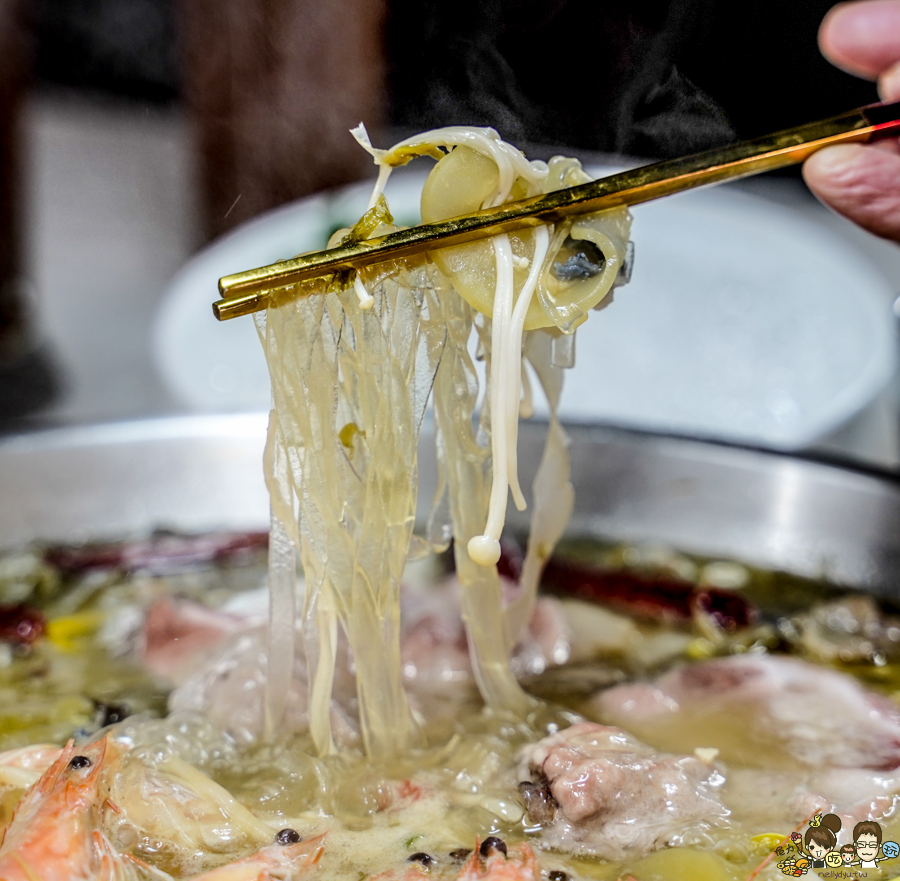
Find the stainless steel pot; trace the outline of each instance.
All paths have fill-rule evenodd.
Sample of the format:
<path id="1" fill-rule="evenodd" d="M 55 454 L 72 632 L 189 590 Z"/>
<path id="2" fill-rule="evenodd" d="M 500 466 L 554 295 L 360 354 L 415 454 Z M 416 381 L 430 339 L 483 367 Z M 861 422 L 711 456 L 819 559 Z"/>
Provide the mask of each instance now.
<path id="1" fill-rule="evenodd" d="M 571 433 L 576 506 L 570 533 L 620 541 L 656 543 L 710 556 L 736 559 L 866 589 L 900 600 L 900 483 L 892 477 L 766 452 L 604 428 L 574 428 Z M 39 539 L 66 541 L 121 537 L 163 527 L 194 531 L 212 529 L 265 529 L 268 503 L 260 469 L 265 430 L 264 414 L 173 418 L 39 432 L 0 440 L 0 549 Z M 524 486 L 540 457 L 543 428 L 524 424 L 519 442 Z M 423 497 L 427 499 L 434 482 L 434 467 L 422 454 Z M 518 528 L 527 523 L 527 516 L 515 515 L 511 522 Z"/>

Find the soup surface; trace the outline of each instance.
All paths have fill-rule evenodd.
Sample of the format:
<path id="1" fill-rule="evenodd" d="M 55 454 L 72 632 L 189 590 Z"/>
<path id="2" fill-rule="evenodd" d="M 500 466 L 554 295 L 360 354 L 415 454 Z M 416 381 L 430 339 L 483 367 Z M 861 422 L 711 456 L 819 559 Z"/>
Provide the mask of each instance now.
<path id="1" fill-rule="evenodd" d="M 857 822 L 874 819 L 888 844 L 900 834 L 893 819 L 900 761 L 900 620 L 865 596 L 724 561 L 701 560 L 661 549 L 567 542 L 550 564 L 526 635 L 513 652 L 513 669 L 535 704 L 523 717 L 485 711 L 472 676 L 449 555 L 409 565 L 404 575 L 402 651 L 406 687 L 421 727 L 421 740 L 395 759 L 374 766 L 363 753 L 350 683 L 354 659 L 340 654 L 333 724 L 342 749 L 333 756 L 316 757 L 304 714 L 305 671 L 297 667 L 286 733 L 273 744 L 261 739 L 264 705 L 265 535 L 181 536 L 161 533 L 143 541 L 70 548 L 34 548 L 2 558 L 0 765 L 0 824 L 6 828 L 69 737 L 76 738 L 65 768 L 81 755 L 99 765 L 97 789 L 86 798 L 85 827 L 102 831 L 133 877 L 190 877 L 256 854 L 272 877 L 364 878 L 379 875 L 509 874 L 527 879 L 560 871 L 573 878 L 747 878 L 796 827 L 802 835 L 816 814 L 836 813 L 843 823 L 835 848 L 848 841 Z M 509 543 L 500 564 L 511 593 L 522 553 Z M 790 854 L 774 855 L 761 876 L 781 877 Z M 470 852 L 494 836 L 507 850 L 473 858 Z M 41 795 L 35 825 L 61 794 L 52 790 Z M 98 761 L 94 751 L 106 735 L 107 753 Z M 83 860 L 74 834 L 70 859 Z"/>
<path id="2" fill-rule="evenodd" d="M 0 782 L 0 880 L 183 878 L 232 881 L 317 877 L 337 881 L 603 879 L 740 879 L 856 865 L 867 872 L 896 857 L 894 800 L 900 789 L 900 712 L 895 701 L 900 621 L 870 600 L 722 561 L 696 560 L 667 551 L 571 542 L 554 555 L 574 505 L 567 436 L 555 415 L 575 330 L 626 275 L 630 215 L 620 207 L 273 291 L 259 324 L 275 400 L 264 459 L 272 515 L 266 571 L 261 568 L 266 539 L 261 535 L 153 536 L 143 541 L 78 548 L 38 548 L 0 560 Z M 422 217 L 435 221 L 582 183 L 587 177 L 576 160 L 530 161 L 491 130 L 450 126 L 377 150 L 360 127 L 355 134 L 380 169 L 367 213 L 332 240 L 350 243 L 396 230 L 381 191 L 392 168 L 422 154 L 438 160 L 422 191 Z M 518 419 L 530 413 L 532 376 L 547 399 L 550 416 L 543 455 L 531 489 L 532 516 L 527 543 L 501 545 L 508 498 L 527 506 L 516 468 Z M 423 535 L 414 535 L 418 488 L 418 433 L 431 398 L 439 485 Z M 480 393 L 477 359 L 486 360 L 487 387 Z"/>

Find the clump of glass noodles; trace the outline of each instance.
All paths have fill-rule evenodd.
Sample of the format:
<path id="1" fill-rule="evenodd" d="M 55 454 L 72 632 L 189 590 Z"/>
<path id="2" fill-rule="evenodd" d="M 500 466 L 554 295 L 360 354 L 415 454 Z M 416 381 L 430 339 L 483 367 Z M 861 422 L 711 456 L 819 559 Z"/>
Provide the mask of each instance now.
<path id="1" fill-rule="evenodd" d="M 417 442 L 429 395 L 433 397 L 440 486 L 429 521 L 427 540 L 433 550 L 453 545 L 473 674 L 487 706 L 522 713 L 531 703 L 511 672 L 509 656 L 529 622 L 542 566 L 564 529 L 573 508 L 566 437 L 555 415 L 563 380 L 552 352 L 611 291 L 625 259 L 631 217 L 623 208 L 438 251 L 425 257 L 370 267 L 355 274 L 277 292 L 259 325 L 271 374 L 274 400 L 265 466 L 272 500 L 271 596 L 267 726 L 274 733 L 283 715 L 293 668 L 296 561 L 301 561 L 306 583 L 301 616 L 309 683 L 309 732 L 323 755 L 335 749 L 330 712 L 340 631 L 346 636 L 355 671 L 360 732 L 369 755 L 395 755 L 417 740 L 417 724 L 403 688 L 400 652 L 400 578 L 409 555 L 429 548 L 413 535 L 417 490 Z M 576 160 L 529 161 L 490 129 L 451 127 L 424 133 L 384 150 L 373 148 L 362 125 L 353 133 L 380 168 L 365 216 L 351 230 L 337 232 L 330 243 L 383 235 L 395 229 L 383 191 L 392 169 L 422 155 L 438 160 L 424 186 L 421 205 L 423 221 L 436 221 L 590 180 Z M 547 396 L 551 416 L 544 455 L 534 485 L 534 512 L 519 593 L 505 606 L 497 566 L 509 493 L 520 510 L 526 506 L 517 473 L 518 418 L 531 410 L 527 361 Z M 488 386 L 479 407 L 478 376 L 468 349 L 473 327 L 487 365 Z"/>

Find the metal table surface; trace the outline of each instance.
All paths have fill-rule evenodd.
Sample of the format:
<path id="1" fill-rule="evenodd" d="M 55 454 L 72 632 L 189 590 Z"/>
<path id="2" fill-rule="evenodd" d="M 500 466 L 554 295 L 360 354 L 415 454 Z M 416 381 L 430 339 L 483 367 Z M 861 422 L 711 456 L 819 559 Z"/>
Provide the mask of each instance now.
<path id="1" fill-rule="evenodd" d="M 689 552 L 734 559 L 863 588 L 900 599 L 900 483 L 894 477 L 791 456 L 684 439 L 596 427 L 572 429 L 572 460 L 577 502 L 569 534 L 620 541 L 662 544 Z M 189 530 L 266 528 L 269 506 L 261 472 L 266 419 L 264 414 L 237 415 L 179 417 L 50 430 L 0 440 L 0 547 L 6 548 L 36 540 L 77 541 L 121 537 L 161 527 Z M 542 426 L 524 424 L 520 439 L 520 464 L 526 494 L 542 448 Z M 421 499 L 431 499 L 435 465 L 426 436 L 421 457 Z M 511 515 L 510 525 L 522 529 L 528 513 Z"/>

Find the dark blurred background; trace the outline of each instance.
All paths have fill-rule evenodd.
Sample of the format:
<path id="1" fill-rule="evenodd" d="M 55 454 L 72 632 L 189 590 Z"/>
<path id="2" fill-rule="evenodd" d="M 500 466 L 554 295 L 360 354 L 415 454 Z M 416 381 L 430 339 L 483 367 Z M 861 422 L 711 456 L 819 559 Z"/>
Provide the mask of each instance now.
<path id="1" fill-rule="evenodd" d="M 450 124 L 489 125 L 538 156 L 552 148 L 647 157 L 678 155 L 833 114 L 876 99 L 874 86 L 833 69 L 818 53 L 815 33 L 831 1 L 737 4 L 721 0 L 294 0 L 0 0 L 0 425 L 35 411 L 47 418 L 87 420 L 167 411 L 173 405 L 153 375 L 146 329 L 165 281 L 204 242 L 277 205 L 372 174 L 371 161 L 345 133 L 363 119 L 379 144 L 421 128 Z M 127 361 L 134 369 L 117 372 L 110 365 Z"/>
<path id="2" fill-rule="evenodd" d="M 354 158 L 329 163 L 314 155 L 345 150 L 327 137 L 367 113 L 369 126 L 413 130 L 449 124 L 492 125 L 513 142 L 642 156 L 677 155 L 823 117 L 876 99 L 874 87 L 834 69 L 818 52 L 815 34 L 831 0 L 786 4 L 773 0 L 744 4 L 715 0 L 408 0 L 182 0 L 37 0 L 34 10 L 35 68 L 39 87 L 62 86 L 116 95 L 140 102 L 186 102 L 199 117 L 198 137 L 205 161 L 209 234 L 218 233 L 263 209 L 353 177 L 364 166 Z M 257 160 L 258 180 L 245 179 L 247 159 L 234 155 L 242 149 L 270 153 L 268 166 Z M 278 163 L 314 166 L 309 174 L 274 169 Z M 240 190 L 243 202 L 223 218 L 221 206 L 229 207 Z"/>
<path id="3" fill-rule="evenodd" d="M 743 138 L 796 123 L 802 116 L 819 117 L 874 98 L 874 87 L 834 69 L 818 52 L 815 34 L 831 0 L 787 4 L 770 0 L 743 5 L 720 0 L 604 2 L 600 0 L 463 0 L 450 4 L 433 0 L 394 0 L 381 10 L 379 0 L 371 0 L 371 25 L 384 28 L 390 122 L 411 128 L 439 124 L 474 123 L 495 125 L 507 136 L 596 150 L 623 150 L 636 142 L 648 149 L 669 139 L 654 131 L 643 143 L 627 128 L 696 101 L 697 112 L 709 111 L 713 101 Z M 184 40 L 178 21 L 194 5 L 210 15 L 207 23 L 198 22 L 199 41 L 230 8 L 252 13 L 257 23 L 264 10 L 283 8 L 308 11 L 312 4 L 297 2 L 188 3 L 178 10 L 178 0 L 35 0 L 35 67 L 39 85 L 62 85 L 155 102 L 179 101 L 185 97 Z M 243 22 L 247 50 L 273 48 L 252 44 L 252 22 Z M 346 3 L 324 3 L 340 12 L 333 17 L 340 29 Z M 292 37 L 304 41 L 303 22 Z M 339 53 L 344 40 L 337 33 L 334 46 Z"/>

